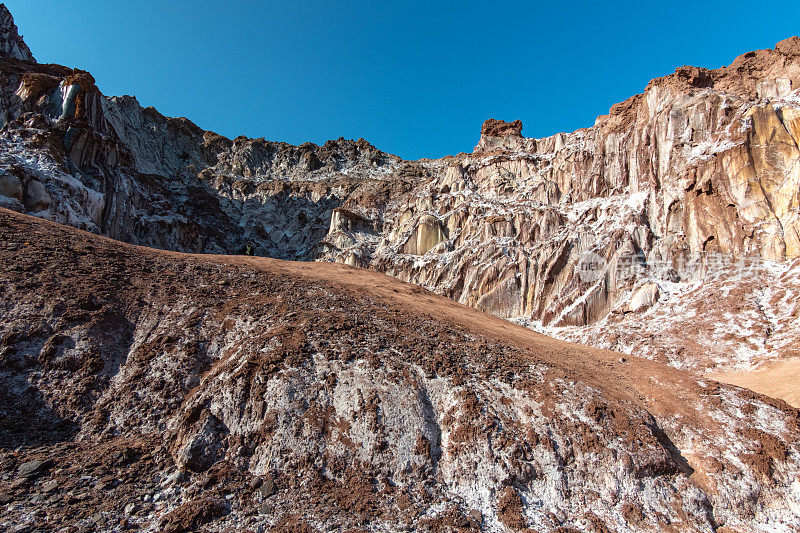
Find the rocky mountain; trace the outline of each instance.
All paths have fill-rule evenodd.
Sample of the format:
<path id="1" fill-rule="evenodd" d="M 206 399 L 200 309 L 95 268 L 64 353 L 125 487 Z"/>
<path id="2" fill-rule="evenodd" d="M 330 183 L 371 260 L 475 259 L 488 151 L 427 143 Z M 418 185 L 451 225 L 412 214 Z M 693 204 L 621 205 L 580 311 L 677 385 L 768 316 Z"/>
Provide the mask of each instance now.
<path id="1" fill-rule="evenodd" d="M 372 531 L 517 531 L 528 527 L 538 531 L 788 531 L 800 527 L 800 412 L 784 403 L 644 359 L 560 342 L 378 273 L 330 263 L 298 263 L 238 256 L 185 255 L 132 246 L 0 209 L 0 292 L 0 501 L 4 505 L 0 527 L 218 531 L 239 530 L 311 531 L 356 528 Z"/>
<path id="2" fill-rule="evenodd" d="M 798 412 L 780 399 L 800 407 L 800 353 L 797 348 L 800 286 L 800 38 L 788 38 L 773 49 L 746 53 L 719 70 L 683 66 L 601 116 L 588 128 L 539 139 L 523 137 L 523 123 L 486 120 L 474 151 L 434 160 L 404 161 L 359 139 L 296 146 L 263 139 L 230 139 L 140 105 L 133 96 L 106 97 L 86 70 L 36 62 L 4 5 L 0 4 L 0 389 L 0 528 L 73 527 L 82 530 L 324 530 L 337 527 L 358 530 L 727 531 L 790 531 L 800 528 Z M 236 256 L 249 244 L 261 258 Z"/>
<path id="3" fill-rule="evenodd" d="M 800 38 L 783 40 L 775 49 L 747 53 L 717 71 L 685 66 L 648 84 L 645 92 L 616 105 L 590 128 L 540 139 L 522 137 L 522 123 L 488 120 L 473 153 L 411 163 L 379 151 L 365 141 L 340 140 L 298 146 L 242 137 L 232 140 L 201 129 L 185 118 L 166 118 L 151 108 L 142 108 L 133 97 L 105 97 L 86 71 L 34 62 L 6 9 L 2 9 L 2 48 L 11 52 L 0 58 L 0 146 L 0 205 L 135 244 L 184 252 L 237 253 L 250 242 L 258 254 L 283 259 L 335 261 L 383 272 L 487 312 L 524 323 L 555 335 L 622 349 L 637 342 L 616 342 L 618 328 L 586 329 L 577 334 L 570 327 L 635 321 L 653 306 L 664 311 L 697 283 L 716 273 L 720 263 L 756 262 L 762 271 L 800 255 Z M 740 370 L 753 366 L 740 358 Z"/>

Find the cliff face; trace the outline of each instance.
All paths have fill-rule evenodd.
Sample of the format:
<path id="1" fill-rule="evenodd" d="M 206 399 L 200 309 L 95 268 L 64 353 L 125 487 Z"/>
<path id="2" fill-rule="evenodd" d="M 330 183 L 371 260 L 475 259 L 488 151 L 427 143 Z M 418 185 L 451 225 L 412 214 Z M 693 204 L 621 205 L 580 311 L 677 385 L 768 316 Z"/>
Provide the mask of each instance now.
<path id="1" fill-rule="evenodd" d="M 564 327 L 631 320 L 651 308 L 660 309 L 675 295 L 706 278 L 722 262 L 753 261 L 781 262 L 800 257 L 800 38 L 779 42 L 775 49 L 749 52 L 720 70 L 680 67 L 674 74 L 651 81 L 644 92 L 616 105 L 590 128 L 540 139 L 525 138 L 521 122 L 486 121 L 473 153 L 411 163 L 379 151 L 364 141 L 339 140 L 298 146 L 242 137 L 231 140 L 201 129 L 185 118 L 167 118 L 127 97 L 102 96 L 88 73 L 54 65 L 35 64 L 4 10 L 0 48 L 17 51 L 0 59 L 0 205 L 128 242 L 171 250 L 208 253 L 238 253 L 250 242 L 257 254 L 286 259 L 336 261 L 384 272 L 501 317 L 519 320 L 557 335 L 574 335 Z"/>
<path id="2" fill-rule="evenodd" d="M 0 58 L 4 112 L 1 165 L 7 181 L 19 182 L 19 192 L 0 200 L 7 207 L 130 242 L 168 249 L 213 253 L 236 253 L 247 242 L 252 242 L 260 255 L 309 260 L 312 247 L 327 233 L 332 209 L 351 195 L 369 195 L 372 189 L 404 187 L 402 178 L 388 186 L 383 182 L 406 168 L 398 158 L 380 152 L 364 141 L 330 141 L 321 147 L 309 144 L 296 147 L 281 143 L 241 138 L 230 140 L 199 128 L 186 119 L 165 118 L 152 108 L 141 108 L 133 97 L 108 98 L 100 94 L 88 72 Z"/>
<path id="3" fill-rule="evenodd" d="M 683 67 L 670 76 L 652 81 L 645 92 L 617 105 L 590 128 L 542 139 L 523 138 L 520 125 L 487 121 L 475 152 L 448 160 L 436 177 L 383 211 L 383 238 L 371 253 L 359 255 L 356 263 L 401 277 L 503 317 L 531 317 L 549 325 L 585 325 L 603 317 L 632 290 L 631 281 L 618 278 L 622 270 L 641 270 L 669 281 L 695 281 L 704 271 L 709 256 L 752 257 L 782 261 L 800 256 L 800 54 L 800 38 L 781 42 L 775 49 L 745 54 L 728 67 L 715 71 Z M 590 253 L 609 267 L 605 275 L 580 276 L 582 261 Z M 437 246 L 425 247 L 426 254 L 408 254 L 422 235 Z M 349 250 L 333 251 L 324 256 L 339 260 Z"/>
<path id="4" fill-rule="evenodd" d="M 27 61 L 35 62 L 33 55 L 21 36 L 19 35 L 17 26 L 15 25 L 11 14 L 4 4 L 0 4 L 0 57 L 10 57 Z"/>

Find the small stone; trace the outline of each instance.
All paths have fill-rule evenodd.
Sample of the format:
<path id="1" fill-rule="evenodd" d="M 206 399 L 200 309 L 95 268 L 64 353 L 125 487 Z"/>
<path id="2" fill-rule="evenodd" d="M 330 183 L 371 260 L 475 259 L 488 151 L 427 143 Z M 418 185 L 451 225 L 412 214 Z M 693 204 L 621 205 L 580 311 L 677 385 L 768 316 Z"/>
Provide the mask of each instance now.
<path id="1" fill-rule="evenodd" d="M 10 503 L 14 501 L 14 499 L 13 495 L 2 493 L 4 494 L 0 494 L 0 505 L 4 505 Z"/>
<path id="2" fill-rule="evenodd" d="M 49 493 L 54 491 L 59 488 L 60 483 L 56 480 L 52 480 L 43 484 L 41 490 L 46 493 Z"/>
<path id="3" fill-rule="evenodd" d="M 258 511 L 260 515 L 269 515 L 273 513 L 274 507 L 269 503 L 265 503 L 260 506 L 259 505 Z"/>
<path id="4" fill-rule="evenodd" d="M 115 452 L 112 456 L 112 460 L 113 464 L 117 466 L 121 466 L 131 462 L 133 458 L 133 454 L 132 450 L 126 449 L 124 450 Z"/>
<path id="5" fill-rule="evenodd" d="M 20 478 L 13 481 L 10 485 L 12 489 L 19 489 L 23 487 L 28 484 L 28 479 L 26 478 Z"/>
<path id="6" fill-rule="evenodd" d="M 258 490 L 262 497 L 267 498 L 273 494 L 275 489 L 274 479 L 270 476 L 266 476 L 263 480 L 262 484 Z"/>
<path id="7" fill-rule="evenodd" d="M 628 360 L 624 357 L 620 357 L 622 358 L 619 358 L 619 362 L 622 363 L 626 363 L 627 361 Z"/>
<path id="8" fill-rule="evenodd" d="M 469 517 L 479 525 L 483 524 L 483 517 L 482 513 L 478 510 L 474 509 L 469 512 Z"/>
<path id="9" fill-rule="evenodd" d="M 34 478 L 42 474 L 49 466 L 49 461 L 33 460 L 22 464 L 19 468 L 17 474 L 18 477 L 27 478 Z"/>
<path id="10" fill-rule="evenodd" d="M 136 510 L 136 506 L 135 503 L 130 503 L 124 507 L 124 514 L 128 516 L 130 516 L 134 514 Z"/>

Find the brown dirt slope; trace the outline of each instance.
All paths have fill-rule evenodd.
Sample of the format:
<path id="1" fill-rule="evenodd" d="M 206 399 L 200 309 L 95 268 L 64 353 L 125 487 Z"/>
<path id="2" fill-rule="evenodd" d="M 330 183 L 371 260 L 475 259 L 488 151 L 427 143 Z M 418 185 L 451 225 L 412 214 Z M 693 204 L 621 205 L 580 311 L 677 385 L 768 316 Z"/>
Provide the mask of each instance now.
<path id="1" fill-rule="evenodd" d="M 0 209 L 0 504 L 4 505 L 0 528 L 18 525 L 116 530 L 142 528 L 223 530 L 230 527 L 312 530 L 329 527 L 437 530 L 486 530 L 578 528 L 702 531 L 725 525 L 746 529 L 800 525 L 793 510 L 798 503 L 798 412 L 784 403 L 694 377 L 654 362 L 556 341 L 380 274 L 341 265 L 286 262 L 264 258 L 188 255 L 133 246 Z"/>

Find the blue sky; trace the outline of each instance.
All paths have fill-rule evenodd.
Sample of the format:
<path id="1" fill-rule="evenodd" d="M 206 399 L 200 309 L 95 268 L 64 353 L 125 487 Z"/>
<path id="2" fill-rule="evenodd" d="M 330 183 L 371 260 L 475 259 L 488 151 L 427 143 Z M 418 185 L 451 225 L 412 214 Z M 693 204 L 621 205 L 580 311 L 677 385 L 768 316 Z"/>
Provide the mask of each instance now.
<path id="1" fill-rule="evenodd" d="M 144 106 L 152 105 L 168 116 L 186 116 L 202 127 L 232 137 L 243 135 L 297 143 L 341 137 L 367 139 L 380 149 L 411 159 L 472 151 L 485 118 L 523 119 L 525 136 L 544 136 L 591 125 L 597 115 L 606 113 L 612 104 L 643 90 L 649 80 L 685 64 L 717 68 L 750 49 L 771 48 L 778 41 L 800 32 L 800 2 L 667 2 L 645 3 L 554 2 L 320 1 L 117 1 L 9 0 L 5 1 L 38 61 L 89 69 L 106 95 L 134 94 Z"/>

